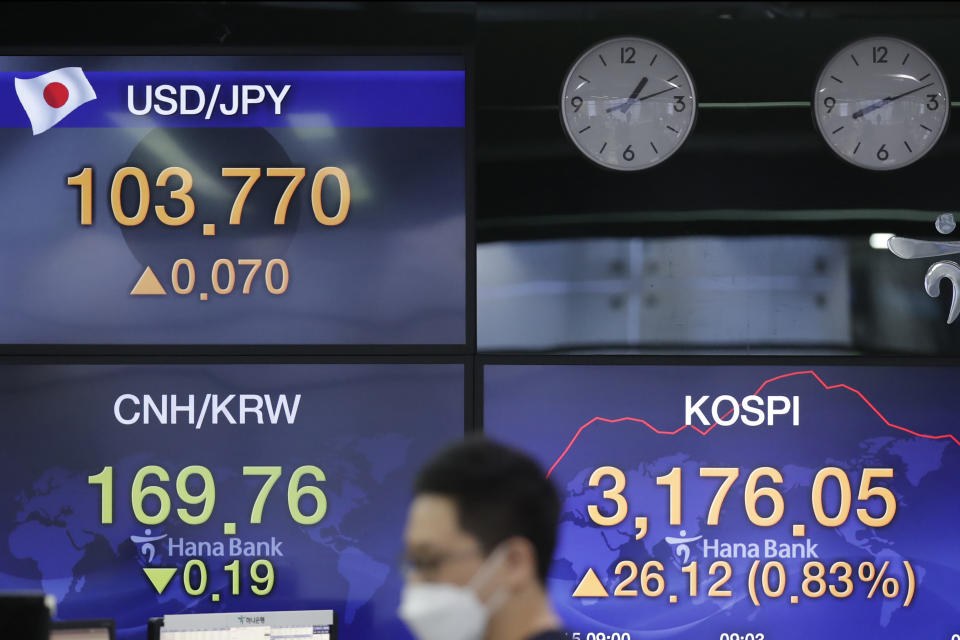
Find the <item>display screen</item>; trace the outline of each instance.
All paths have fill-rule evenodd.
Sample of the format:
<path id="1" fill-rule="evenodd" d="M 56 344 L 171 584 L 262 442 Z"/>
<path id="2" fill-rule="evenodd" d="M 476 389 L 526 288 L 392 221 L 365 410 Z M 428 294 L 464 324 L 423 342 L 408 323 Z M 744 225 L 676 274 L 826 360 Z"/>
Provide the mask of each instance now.
<path id="1" fill-rule="evenodd" d="M 111 640 L 110 630 L 106 628 L 80 628 L 50 629 L 50 640 Z"/>
<path id="2" fill-rule="evenodd" d="M 193 614 L 165 616 L 157 640 L 330 640 L 335 634 L 332 611 L 284 611 L 280 612 L 236 612 L 216 614 Z"/>
<path id="3" fill-rule="evenodd" d="M 95 344 L 463 344 L 466 338 L 466 158 L 465 71 L 462 57 L 364 56 L 140 56 L 0 57 L 0 212 L 6 222 L 0 246 L 0 342 Z"/>
<path id="4" fill-rule="evenodd" d="M 960 525 L 960 444 L 954 390 L 960 382 L 960 368 L 927 366 L 848 366 L 709 365 L 653 366 L 496 365 L 484 367 L 484 427 L 486 434 L 531 452 L 548 470 L 564 498 L 557 555 L 549 577 L 549 591 L 568 626 L 585 640 L 656 638 L 731 640 L 957 638 L 960 633 L 960 549 L 954 533 Z"/>
<path id="5" fill-rule="evenodd" d="M 4 407 L 5 440 L 0 483 L 0 590 L 38 589 L 57 597 L 60 619 L 115 618 L 119 639 L 145 638 L 147 618 L 172 614 L 333 609 L 340 639 L 410 638 L 396 616 L 402 579 L 397 563 L 402 549 L 402 529 L 416 471 L 434 452 L 464 436 L 464 367 L 458 364 L 294 364 L 174 365 L 0 365 L 0 400 Z"/>

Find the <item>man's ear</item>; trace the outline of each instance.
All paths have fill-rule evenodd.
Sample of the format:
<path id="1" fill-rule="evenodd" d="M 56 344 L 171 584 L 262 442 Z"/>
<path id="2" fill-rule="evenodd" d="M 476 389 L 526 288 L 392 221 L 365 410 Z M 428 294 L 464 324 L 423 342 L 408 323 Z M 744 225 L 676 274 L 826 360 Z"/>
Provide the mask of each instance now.
<path id="1" fill-rule="evenodd" d="M 527 584 L 537 579 L 537 557 L 535 547 L 527 538 L 516 536 L 504 541 L 503 546 L 505 557 L 503 561 L 506 581 L 511 587 L 515 587 Z"/>

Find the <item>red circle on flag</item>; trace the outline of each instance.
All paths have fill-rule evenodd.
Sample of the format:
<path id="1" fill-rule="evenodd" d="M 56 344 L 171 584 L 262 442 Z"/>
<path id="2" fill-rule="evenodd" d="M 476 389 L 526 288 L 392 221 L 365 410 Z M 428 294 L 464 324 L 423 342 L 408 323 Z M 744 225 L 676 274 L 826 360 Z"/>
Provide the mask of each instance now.
<path id="1" fill-rule="evenodd" d="M 57 82 L 53 82 L 44 87 L 43 96 L 48 105 L 54 108 L 60 108 L 66 103 L 69 97 L 69 91 L 64 84 Z"/>

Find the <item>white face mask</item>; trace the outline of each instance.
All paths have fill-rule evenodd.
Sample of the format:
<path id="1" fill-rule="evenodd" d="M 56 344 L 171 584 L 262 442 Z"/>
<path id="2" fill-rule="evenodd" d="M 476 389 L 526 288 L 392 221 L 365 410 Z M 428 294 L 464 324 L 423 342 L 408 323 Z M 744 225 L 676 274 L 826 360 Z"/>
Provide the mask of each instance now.
<path id="1" fill-rule="evenodd" d="M 499 562 L 501 556 L 495 551 L 480 568 L 466 587 L 447 583 L 415 583 L 404 586 L 398 615 L 418 640 L 482 640 L 490 614 L 505 601 L 507 593 L 501 591 L 493 595 L 487 605 L 480 601 L 476 591 L 481 587 L 476 582 L 485 580 Z"/>

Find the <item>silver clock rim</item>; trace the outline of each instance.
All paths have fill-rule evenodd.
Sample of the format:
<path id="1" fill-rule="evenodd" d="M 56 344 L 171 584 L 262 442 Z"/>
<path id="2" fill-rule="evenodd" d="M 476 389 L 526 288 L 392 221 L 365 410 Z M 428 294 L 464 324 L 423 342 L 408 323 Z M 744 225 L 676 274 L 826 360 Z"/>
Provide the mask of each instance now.
<path id="1" fill-rule="evenodd" d="M 811 104 L 811 113 L 824 144 L 837 156 L 849 164 L 858 168 L 870 171 L 893 171 L 907 167 L 925 158 L 937 144 L 949 125 L 950 121 L 950 91 L 944 74 L 934 58 L 923 48 L 911 41 L 900 37 L 876 34 L 859 38 L 844 45 L 838 49 L 829 57 L 817 76 L 814 88 Z M 948 105 L 943 124 L 926 150 L 922 153 L 906 162 L 886 167 L 879 167 L 867 165 L 853 160 L 834 147 L 829 141 L 822 123 L 817 112 L 817 92 L 822 83 L 825 74 L 832 64 L 836 60 L 846 51 L 856 45 L 873 39 L 882 39 L 900 43 L 913 48 L 922 54 L 928 60 L 940 79 L 943 87 L 945 101 Z"/>
<path id="2" fill-rule="evenodd" d="M 622 35 L 603 40 L 594 44 L 580 54 L 569 67 L 560 88 L 559 103 L 559 116 L 568 139 L 572 142 L 581 154 L 595 164 L 608 170 L 626 173 L 630 173 L 647 170 L 660 166 L 675 154 L 685 143 L 695 126 L 699 109 L 696 90 L 693 79 L 688 69 L 680 57 L 671 49 L 652 39 L 629 35 Z M 578 64 L 595 51 L 612 43 L 624 40 L 637 41 L 647 43 L 659 48 L 669 55 L 676 61 L 688 81 L 693 104 L 693 111 L 690 123 L 683 135 L 670 152 L 666 154 L 654 164 L 638 167 L 627 167 L 610 165 L 596 158 L 580 144 L 573 134 L 566 119 L 564 108 L 565 104 L 565 90 L 572 75 Z"/>

